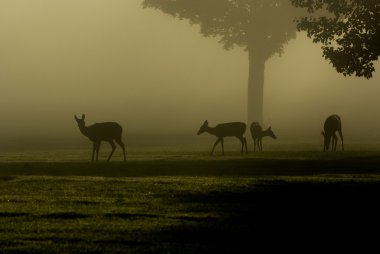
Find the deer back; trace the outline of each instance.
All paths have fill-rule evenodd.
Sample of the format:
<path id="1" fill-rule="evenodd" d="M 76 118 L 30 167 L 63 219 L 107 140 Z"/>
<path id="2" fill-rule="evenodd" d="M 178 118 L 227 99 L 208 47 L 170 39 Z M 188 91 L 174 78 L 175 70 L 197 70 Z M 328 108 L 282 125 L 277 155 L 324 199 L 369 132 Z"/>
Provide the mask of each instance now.
<path id="1" fill-rule="evenodd" d="M 252 138 L 257 138 L 261 137 L 263 131 L 261 125 L 257 122 L 253 122 L 250 127 L 250 130 Z"/>
<path id="2" fill-rule="evenodd" d="M 341 120 L 339 116 L 337 115 L 330 115 L 325 121 L 324 126 L 324 130 L 326 135 L 333 135 L 335 132 L 336 131 L 341 129 Z"/>
<path id="3" fill-rule="evenodd" d="M 104 122 L 102 123 L 97 123 L 90 126 L 86 127 L 85 135 L 90 138 L 90 139 L 95 141 L 96 140 L 100 141 L 101 140 L 110 140 L 120 138 L 122 133 L 122 128 L 118 123 L 114 122 Z"/>
<path id="4" fill-rule="evenodd" d="M 246 124 L 242 122 L 231 122 L 229 123 L 225 123 L 219 124 L 213 128 L 213 131 L 216 136 L 220 137 L 237 136 L 241 136 L 245 133 L 246 129 Z"/>

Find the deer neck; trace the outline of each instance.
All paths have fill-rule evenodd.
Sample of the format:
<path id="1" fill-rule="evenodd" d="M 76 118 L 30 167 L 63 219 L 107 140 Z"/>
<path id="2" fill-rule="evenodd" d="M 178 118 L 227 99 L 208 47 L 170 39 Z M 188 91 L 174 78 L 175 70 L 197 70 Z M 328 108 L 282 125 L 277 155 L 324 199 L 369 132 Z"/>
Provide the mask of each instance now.
<path id="1" fill-rule="evenodd" d="M 218 136 L 219 136 L 219 132 L 217 131 L 215 127 L 207 127 L 207 129 L 205 131 L 213 135 Z"/>
<path id="2" fill-rule="evenodd" d="M 80 132 L 84 135 L 88 137 L 89 135 L 89 128 L 86 126 L 79 126 Z"/>
<path id="3" fill-rule="evenodd" d="M 269 131 L 268 130 L 264 130 L 261 135 L 262 137 L 269 136 Z"/>

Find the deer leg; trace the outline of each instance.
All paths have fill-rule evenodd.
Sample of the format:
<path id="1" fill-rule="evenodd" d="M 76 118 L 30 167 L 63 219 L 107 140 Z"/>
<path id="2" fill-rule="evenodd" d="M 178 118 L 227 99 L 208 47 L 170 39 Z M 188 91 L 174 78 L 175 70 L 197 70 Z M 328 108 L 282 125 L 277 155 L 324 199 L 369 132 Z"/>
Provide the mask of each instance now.
<path id="1" fill-rule="evenodd" d="M 125 150 L 125 146 L 121 139 L 122 138 L 114 140 L 116 141 L 116 143 L 120 145 L 123 151 L 124 161 L 125 163 L 126 159 Z"/>
<path id="2" fill-rule="evenodd" d="M 91 162 L 94 162 L 95 151 L 97 146 L 97 142 L 93 142 L 93 146 L 92 157 Z"/>
<path id="3" fill-rule="evenodd" d="M 262 151 L 262 138 L 259 138 L 259 142 L 258 140 L 259 144 L 259 151 Z"/>
<path id="4" fill-rule="evenodd" d="M 211 155 L 213 155 L 214 150 L 216 146 L 220 141 L 220 138 L 218 138 L 214 144 L 214 145 L 210 154 Z"/>
<path id="5" fill-rule="evenodd" d="M 236 136 L 241 142 L 241 155 L 243 152 L 244 148 L 244 144 L 243 137 L 241 136 Z"/>
<path id="6" fill-rule="evenodd" d="M 113 154 L 116 148 L 116 146 L 112 140 L 109 141 L 109 142 L 112 148 L 112 150 L 107 160 L 107 162 L 109 162 L 111 157 L 112 157 Z"/>
<path id="7" fill-rule="evenodd" d="M 100 140 L 98 143 L 97 141 L 96 152 L 96 161 L 98 161 L 99 152 L 101 143 Z"/>
<path id="8" fill-rule="evenodd" d="M 335 151 L 336 151 L 337 143 L 337 137 L 335 133 L 334 134 L 332 138 L 332 150 Z"/>
<path id="9" fill-rule="evenodd" d="M 333 143 L 334 153 L 336 150 L 336 144 L 338 139 L 334 133 L 333 139 Z"/>
<path id="10" fill-rule="evenodd" d="M 338 129 L 338 132 L 341 139 L 342 145 L 342 151 L 344 151 L 343 137 L 343 135 L 341 129 Z"/>
<path id="11" fill-rule="evenodd" d="M 221 139 L 222 153 L 223 156 L 224 154 L 224 140 L 222 137 Z"/>
<path id="12" fill-rule="evenodd" d="M 244 147 L 246 147 L 246 139 L 242 136 L 237 136 L 237 137 L 241 142 L 242 146 L 241 144 L 241 153 L 242 155 L 244 151 Z M 247 152 L 247 147 L 246 149 L 246 154 Z"/>
<path id="13" fill-rule="evenodd" d="M 243 137 L 243 139 L 245 147 L 246 154 L 248 154 L 247 143 L 247 141 L 245 137 Z"/>

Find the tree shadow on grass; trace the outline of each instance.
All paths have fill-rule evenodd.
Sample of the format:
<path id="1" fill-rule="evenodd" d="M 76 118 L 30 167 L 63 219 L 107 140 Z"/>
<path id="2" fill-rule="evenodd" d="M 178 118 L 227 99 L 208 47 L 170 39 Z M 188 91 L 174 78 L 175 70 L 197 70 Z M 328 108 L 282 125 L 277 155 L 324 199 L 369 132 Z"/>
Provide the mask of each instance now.
<path id="1" fill-rule="evenodd" d="M 380 188 L 380 182 L 367 183 L 350 181 L 346 182 L 300 182 L 270 181 L 239 190 L 204 193 L 184 193 L 177 197 L 177 202 L 187 203 L 190 210 L 187 212 L 218 214 L 218 220 L 211 220 L 189 221 L 162 229 L 158 234 L 161 242 L 167 242 L 175 244 L 190 244 L 210 250 L 222 252 L 230 251 L 243 251 L 247 248 L 252 248 L 253 244 L 262 244 L 267 241 L 274 242 L 287 239 L 315 244 L 316 239 L 322 240 L 318 245 L 337 244 L 336 238 L 341 237 L 349 242 L 354 241 L 358 244 L 369 240 L 378 229 L 380 225 L 380 208 L 379 204 Z"/>

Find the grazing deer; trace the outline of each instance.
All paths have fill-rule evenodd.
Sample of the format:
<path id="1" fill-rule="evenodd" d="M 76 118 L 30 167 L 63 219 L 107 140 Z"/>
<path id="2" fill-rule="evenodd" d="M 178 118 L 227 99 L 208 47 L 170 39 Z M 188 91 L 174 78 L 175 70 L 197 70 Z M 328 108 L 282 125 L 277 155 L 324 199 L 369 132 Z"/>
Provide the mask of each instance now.
<path id="1" fill-rule="evenodd" d="M 247 148 L 247 143 L 245 137 L 243 136 L 246 130 L 246 124 L 241 122 L 235 122 L 225 123 L 219 124 L 214 127 L 209 127 L 208 125 L 208 121 L 206 120 L 202 126 L 200 128 L 197 134 L 199 135 L 203 133 L 203 132 L 207 132 L 211 134 L 216 136 L 217 138 L 216 142 L 215 142 L 211 152 L 210 155 L 213 155 L 214 150 L 216 146 L 220 141 L 221 143 L 222 149 L 222 153 L 224 156 L 224 137 L 229 137 L 234 136 L 238 138 L 241 142 L 242 144 L 241 149 L 241 153 L 243 153 L 244 145 L 245 147 L 245 152 L 248 153 Z"/>
<path id="2" fill-rule="evenodd" d="M 329 149 L 330 141 L 332 137 L 332 145 L 331 149 L 332 151 L 336 151 L 337 141 L 337 137 L 335 132 L 338 131 L 342 144 L 342 151 L 344 151 L 343 137 L 342 133 L 342 129 L 341 118 L 337 115 L 336 114 L 329 116 L 325 121 L 324 125 L 324 129 L 325 130 L 320 133 L 324 136 L 324 151 L 328 151 Z"/>
<path id="3" fill-rule="evenodd" d="M 262 151 L 262 138 L 266 136 L 272 137 L 273 139 L 277 139 L 277 138 L 271 129 L 271 127 L 263 131 L 262 128 L 262 126 L 257 122 L 252 122 L 251 126 L 250 124 L 250 129 L 251 135 L 253 139 L 254 143 L 254 151 L 256 151 L 256 146 L 257 146 L 259 151 Z"/>
<path id="4" fill-rule="evenodd" d="M 116 148 L 116 146 L 113 141 L 114 140 L 120 145 L 123 150 L 124 160 L 126 162 L 125 148 L 124 144 L 121 139 L 122 133 L 122 127 L 118 123 L 114 122 L 110 122 L 96 123 L 90 126 L 85 126 L 85 115 L 83 114 L 81 120 L 74 114 L 75 119 L 82 134 L 89 138 L 93 142 L 92 163 L 94 160 L 95 150 L 96 152 L 96 161 L 98 161 L 98 155 L 101 143 L 101 141 L 106 141 L 110 143 L 112 150 L 107 160 L 108 163 Z"/>

